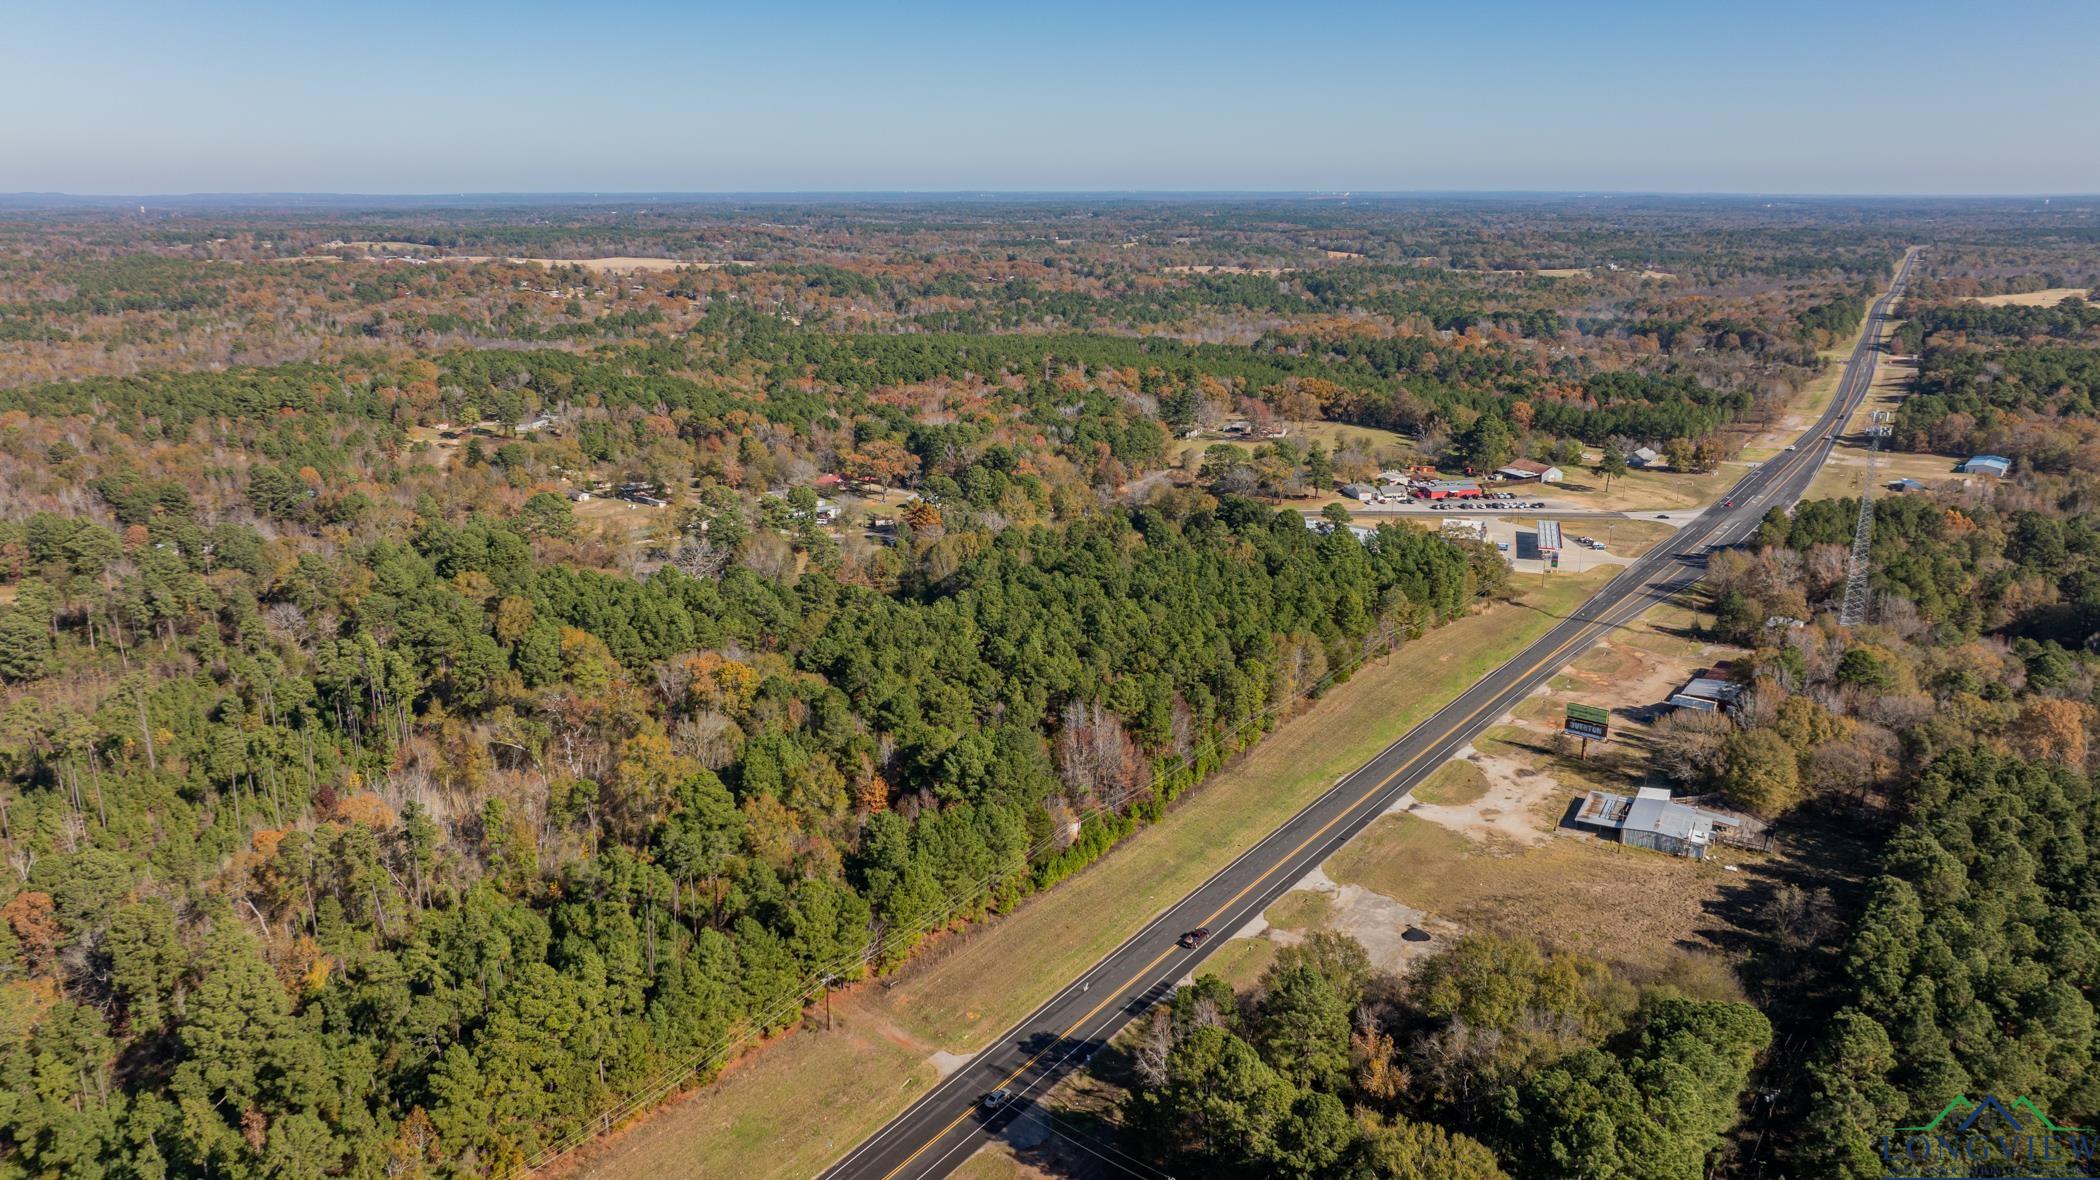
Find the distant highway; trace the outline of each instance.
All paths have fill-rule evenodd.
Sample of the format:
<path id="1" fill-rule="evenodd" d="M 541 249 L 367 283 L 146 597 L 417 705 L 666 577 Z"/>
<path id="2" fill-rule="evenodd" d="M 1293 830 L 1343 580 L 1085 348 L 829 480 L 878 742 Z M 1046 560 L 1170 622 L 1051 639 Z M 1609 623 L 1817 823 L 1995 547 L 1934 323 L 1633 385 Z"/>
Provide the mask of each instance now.
<path id="1" fill-rule="evenodd" d="M 1151 922 L 827 1170 L 829 1180 L 917 1180 L 945 1176 L 1197 968 L 1217 947 L 1541 684 L 1602 637 L 1701 579 L 1708 550 L 1738 543 L 1756 530 L 1766 510 L 1798 501 L 1836 445 L 1836 438 L 1871 386 L 1879 337 L 1912 267 L 1907 256 L 1888 292 L 1872 305 L 1862 338 L 1848 360 L 1832 403 L 1794 447 L 1747 473 L 1723 498 L 1622 572 L 1568 618 L 1356 771 Z M 979 1109 L 979 1096 L 1003 1087 L 1015 1097 L 996 1113 Z M 1208 926 L 1215 935 L 1196 949 L 1181 949 L 1176 941 L 1183 932 Z"/>

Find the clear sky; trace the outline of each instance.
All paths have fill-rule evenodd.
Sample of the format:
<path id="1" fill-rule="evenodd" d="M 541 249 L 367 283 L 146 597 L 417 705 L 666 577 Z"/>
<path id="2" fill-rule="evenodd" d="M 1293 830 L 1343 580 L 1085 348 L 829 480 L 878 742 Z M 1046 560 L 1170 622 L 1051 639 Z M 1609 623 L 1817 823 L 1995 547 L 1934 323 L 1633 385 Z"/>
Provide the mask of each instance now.
<path id="1" fill-rule="evenodd" d="M 923 190 L 1586 190 L 1799 193 L 2100 193 L 2100 4 L 2091 0 L 1726 2 L 1259 2 L 914 3 L 909 0 L 553 3 L 540 0 L 11 0 L 0 8 L 0 190 L 92 193 Z"/>

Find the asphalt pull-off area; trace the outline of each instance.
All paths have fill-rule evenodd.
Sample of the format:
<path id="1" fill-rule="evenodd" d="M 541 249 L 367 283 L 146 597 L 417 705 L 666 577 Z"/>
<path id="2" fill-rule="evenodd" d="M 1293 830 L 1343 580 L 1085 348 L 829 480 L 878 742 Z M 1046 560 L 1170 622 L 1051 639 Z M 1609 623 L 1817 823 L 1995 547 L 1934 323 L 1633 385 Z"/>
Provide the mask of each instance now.
<path id="1" fill-rule="evenodd" d="M 1875 302 L 1830 405 L 1791 450 L 1747 473 L 1722 499 L 1641 558 L 1541 638 L 1386 749 L 1159 916 L 826 1171 L 831 1180 L 889 1180 L 945 1176 L 992 1136 L 999 1135 L 1061 1079 L 1194 972 L 1229 933 L 1248 922 L 1537 687 L 1603 636 L 1701 579 L 1708 550 L 1739 543 L 1757 528 L 1767 510 L 1798 500 L 1836 445 L 1836 435 L 1867 394 L 1885 321 L 1911 270 L 1908 256 L 1887 293 Z M 1181 934 L 1203 926 L 1216 933 L 1193 950 L 1177 945 Z M 980 1105 L 981 1096 L 1002 1088 L 1012 1096 L 995 1111 Z"/>

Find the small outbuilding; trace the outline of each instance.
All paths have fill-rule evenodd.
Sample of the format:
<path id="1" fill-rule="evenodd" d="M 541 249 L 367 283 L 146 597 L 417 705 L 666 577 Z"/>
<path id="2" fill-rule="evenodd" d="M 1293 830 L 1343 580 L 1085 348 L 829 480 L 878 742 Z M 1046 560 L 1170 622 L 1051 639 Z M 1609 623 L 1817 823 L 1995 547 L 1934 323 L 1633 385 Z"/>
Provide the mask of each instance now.
<path id="1" fill-rule="evenodd" d="M 1644 469 L 1661 465 L 1663 460 L 1663 455 L 1651 448 L 1644 446 L 1635 449 L 1624 456 L 1629 467 Z"/>
<path id="2" fill-rule="evenodd" d="M 1529 459 L 1518 459 L 1498 469 L 1497 474 L 1510 481 L 1536 481 L 1547 484 L 1563 482 L 1564 477 L 1563 470 L 1556 466 Z"/>
<path id="3" fill-rule="evenodd" d="M 1707 712 L 1732 710 L 1743 690 L 1742 685 L 1714 674 L 1719 669 L 1711 669 L 1706 673 L 1692 678 L 1668 698 L 1668 705 Z"/>
<path id="4" fill-rule="evenodd" d="M 1919 480 L 1908 478 L 1900 478 L 1892 481 L 1888 484 L 1889 491 L 1902 492 L 1925 490 L 1928 486 Z"/>
<path id="5" fill-rule="evenodd" d="M 1998 478 L 2003 478 L 2009 475 L 2011 460 L 2003 456 L 1988 454 L 1980 454 L 1970 458 L 1960 465 L 1959 470 L 1962 474 L 1986 475 Z"/>
<path id="6" fill-rule="evenodd" d="M 1731 824 L 1732 817 L 1674 802 L 1667 787 L 1643 787 L 1632 797 L 1601 791 L 1589 791 L 1572 819 L 1575 825 L 1613 836 L 1624 844 L 1703 861 L 1714 841 L 1716 823 Z"/>
<path id="7" fill-rule="evenodd" d="M 1352 483 L 1343 486 L 1340 491 L 1343 496 L 1360 501 L 1368 502 L 1381 498 L 1378 489 L 1369 484 L 1359 483 Z"/>

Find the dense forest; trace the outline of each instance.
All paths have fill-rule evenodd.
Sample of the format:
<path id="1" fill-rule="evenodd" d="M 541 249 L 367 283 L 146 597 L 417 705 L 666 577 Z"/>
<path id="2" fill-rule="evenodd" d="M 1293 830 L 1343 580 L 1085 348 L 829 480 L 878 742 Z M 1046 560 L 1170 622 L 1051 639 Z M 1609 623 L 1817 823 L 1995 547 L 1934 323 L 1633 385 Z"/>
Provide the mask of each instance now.
<path id="1" fill-rule="evenodd" d="M 401 208 L 0 211 L 0 851 L 0 1176 L 505 1176 L 798 1022 L 814 989 L 901 968 L 921 942 L 1050 889 L 1171 806 L 1202 806 L 1201 782 L 1309 696 L 1506 591 L 1509 565 L 1493 549 L 1406 525 L 1313 529 L 1295 502 L 1402 462 L 1480 469 L 1528 455 L 1572 465 L 1640 443 L 1707 470 L 1825 368 L 1931 204 L 1863 228 L 1855 210 L 1701 201 L 1558 206 L 1390 200 L 1349 207 L 1282 203 L 707 205 L 652 211 Z M 1339 945 L 1281 964 L 1252 1001 L 1192 991 L 1159 1033 L 1158 1087 L 1130 1111 L 1148 1156 L 1189 1171 L 1322 1175 L 1621 1175 L 1637 1151 L 1686 1176 L 1721 1148 L 1771 1031 L 1752 1009 L 1485 938 L 1408 981 L 1370 978 Z M 2082 458 L 2007 442 L 2023 466 L 2004 488 L 1906 501 L 1879 517 L 1876 627 L 1847 637 L 1823 617 L 1852 509 L 1835 501 L 1771 519 L 1750 550 L 1716 559 L 1717 628 L 1760 647 L 1758 706 L 1738 733 L 1681 734 L 1673 771 L 1774 815 L 1843 798 L 1937 840 L 1888 863 L 1920 906 L 1953 906 L 1952 862 L 1984 880 L 2022 871 L 2006 848 L 1979 859 L 1932 800 L 1984 779 L 2065 832 L 2082 819 L 2097 584 Z M 2087 313 L 2068 308 L 1923 324 L 1931 393 L 1987 431 L 2082 430 L 2071 353 L 2091 342 Z M 2016 1083 L 2078 1116 L 2080 958 L 2035 960 L 2007 997 L 2052 1037 L 2051 1078 Z M 1884 968 L 1831 1025 L 1956 1023 L 1902 980 L 1949 972 L 1924 958 Z M 1957 1027 L 1941 1054 L 1854 1081 L 1875 1103 L 1997 1073 Z M 2075 875 L 2032 867 L 2017 912 L 2080 911 Z M 576 262 L 619 253 L 664 263 L 626 272 Z M 2009 214 L 1985 202 L 1961 215 L 1980 236 Z M 1466 1053 L 1410 1056 L 1479 1029 Z"/>
<path id="2" fill-rule="evenodd" d="M 1180 1174 L 1213 1176 L 1392 1177 L 1498 1180 L 1508 1177 L 1635 1176 L 1696 1180 L 1736 1119 L 1738 1096 L 1773 1033 L 1765 1017 L 1746 1003 L 1690 996 L 1670 983 L 1636 987 L 1599 962 L 1570 954 L 1545 954 L 1528 942 L 1470 934 L 1402 979 L 1375 974 L 1360 946 L 1340 935 L 1319 931 L 1300 944 L 1283 948 L 1252 994 L 1242 998 L 1212 975 L 1182 988 L 1152 1020 L 1135 1052 L 1140 1080 L 1124 1116 L 1132 1148 Z"/>

